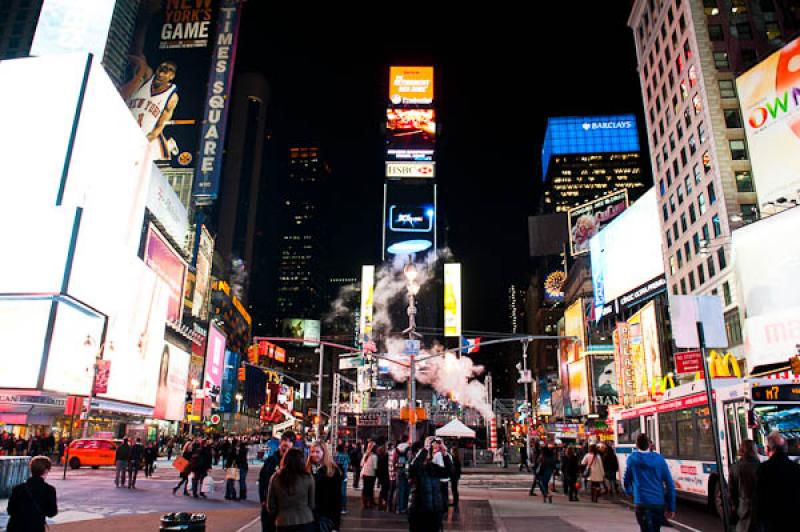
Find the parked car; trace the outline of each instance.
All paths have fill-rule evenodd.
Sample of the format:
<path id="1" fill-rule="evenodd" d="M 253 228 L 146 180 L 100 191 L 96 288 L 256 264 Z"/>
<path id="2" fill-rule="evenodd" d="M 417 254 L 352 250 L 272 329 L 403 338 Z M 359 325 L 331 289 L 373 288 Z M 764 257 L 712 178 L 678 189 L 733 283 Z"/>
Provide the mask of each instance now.
<path id="1" fill-rule="evenodd" d="M 115 459 L 116 449 L 120 442 L 110 439 L 89 438 L 72 441 L 68 449 L 68 464 L 73 469 L 77 469 L 82 466 L 90 466 L 94 469 L 104 466 L 115 466 Z"/>

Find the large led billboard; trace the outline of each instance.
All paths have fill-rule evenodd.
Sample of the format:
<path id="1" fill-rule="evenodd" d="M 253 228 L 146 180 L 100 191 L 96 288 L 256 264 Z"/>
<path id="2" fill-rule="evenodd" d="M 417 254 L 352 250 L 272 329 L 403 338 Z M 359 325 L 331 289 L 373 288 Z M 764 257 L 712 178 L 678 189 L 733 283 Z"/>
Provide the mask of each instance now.
<path id="1" fill-rule="evenodd" d="M 617 380 L 615 368 L 615 361 L 613 355 L 607 355 L 593 354 L 589 359 L 591 370 L 591 379 L 593 411 L 598 412 L 606 413 L 608 405 L 615 405 L 619 403 L 619 398 L 617 388 Z"/>
<path id="2" fill-rule="evenodd" d="M 194 290 L 193 289 L 192 315 L 203 320 L 207 319 L 209 311 L 208 306 L 208 295 L 211 276 L 211 271 L 214 248 L 214 240 L 205 226 L 201 227 L 200 240 L 197 254 Z"/>
<path id="3" fill-rule="evenodd" d="M 444 266 L 444 303 L 445 337 L 457 337 L 461 335 L 461 304 L 462 300 L 461 267 L 461 263 L 446 263 Z"/>
<path id="4" fill-rule="evenodd" d="M 410 161 L 406 162 L 386 162 L 386 177 L 390 179 L 417 178 L 421 178 L 426 179 L 435 177 L 435 162 L 415 161 Z"/>
<path id="5" fill-rule="evenodd" d="M 153 417 L 157 419 L 176 421 L 182 420 L 185 412 L 185 397 L 189 376 L 190 354 L 182 349 L 166 342 L 163 347 L 160 359 L 159 372 L 156 400 L 153 413 Z"/>
<path id="6" fill-rule="evenodd" d="M 747 311 L 745 322 L 745 351 L 749 368 L 775 363 L 785 362 L 796 353 L 796 345 L 800 343 L 800 245 L 798 234 L 800 228 L 800 208 L 794 207 L 732 232 L 733 260 L 738 278 L 744 307 Z"/>
<path id="7" fill-rule="evenodd" d="M 150 186 L 146 206 L 151 213 L 158 221 L 166 232 L 180 247 L 184 248 L 189 225 L 188 210 L 181 202 L 179 198 L 161 171 L 154 165 L 151 174 Z"/>
<path id="8" fill-rule="evenodd" d="M 435 249 L 436 245 L 436 184 L 414 184 L 389 182 L 385 184 L 384 199 L 385 203 L 384 220 L 384 255 L 409 255 Z"/>
<path id="9" fill-rule="evenodd" d="M 586 337 L 586 329 L 583 298 L 579 298 L 564 311 L 565 335 L 575 337 L 569 346 L 569 362 L 576 360 L 580 357 L 581 351 L 585 350 L 587 346 Z"/>
<path id="10" fill-rule="evenodd" d="M 552 156 L 563 154 L 585 154 L 639 152 L 640 146 L 636 118 L 634 114 L 618 115 L 558 117 L 549 118 L 542 149 L 543 180 L 547 177 L 548 166 Z"/>
<path id="11" fill-rule="evenodd" d="M 571 253 L 573 256 L 589 252 L 589 241 L 628 207 L 628 197 L 627 190 L 610 193 L 603 197 L 574 208 L 568 211 L 568 218 Z"/>
<path id="12" fill-rule="evenodd" d="M 226 343 L 226 337 L 222 331 L 215 325 L 211 322 L 209 329 L 205 368 L 205 372 L 203 388 L 208 390 L 214 387 L 221 388 L 223 374 Z"/>
<path id="13" fill-rule="evenodd" d="M 598 320 L 602 315 L 602 309 L 605 304 L 634 289 L 664 274 L 661 233 L 655 189 L 651 189 L 590 240 L 591 263 L 595 302 L 595 315 Z"/>
<path id="14" fill-rule="evenodd" d="M 3 369 L 0 373 L 0 388 L 36 388 L 38 380 L 44 347 L 44 340 L 52 304 L 50 298 L 22 300 L 14 298 L 10 299 L 0 299 L 0 338 L 3 346 L 0 350 L 0 365 Z"/>
<path id="15" fill-rule="evenodd" d="M 737 88 L 753 172 L 753 178 L 759 202 L 763 206 L 768 203 L 796 199 L 800 188 L 800 69 L 797 65 L 800 60 L 800 38 L 797 38 L 737 78 Z"/>
<path id="16" fill-rule="evenodd" d="M 387 109 L 386 135 L 387 139 L 387 161 L 433 161 L 436 131 L 435 114 L 433 109 L 393 109 Z"/>
<path id="17" fill-rule="evenodd" d="M 167 283 L 170 292 L 167 319 L 174 322 L 180 322 L 182 318 L 183 294 L 187 265 L 178 253 L 174 251 L 170 245 L 155 227 L 151 224 L 148 229 L 145 243 L 144 256 L 145 263 L 158 274 L 163 281 Z"/>
<path id="18" fill-rule="evenodd" d="M 619 374 L 620 390 L 625 407 L 643 403 L 652 398 L 653 385 L 659 381 L 663 374 L 663 368 L 661 348 L 655 302 L 650 302 L 630 318 L 626 323 L 620 322 L 614 336 L 616 370 Z"/>
<path id="19" fill-rule="evenodd" d="M 569 386 L 569 397 L 571 405 L 571 415 L 576 416 L 587 415 L 589 412 L 589 406 L 588 402 L 589 396 L 588 384 L 586 367 L 587 363 L 587 359 L 581 359 L 568 364 Z"/>
<path id="20" fill-rule="evenodd" d="M 282 322 L 282 335 L 285 337 L 308 340 L 302 344 L 307 347 L 317 346 L 321 335 L 321 323 L 319 320 L 299 319 L 284 319 Z"/>
<path id="21" fill-rule="evenodd" d="M 41 9 L 29 55 L 38 56 L 79 52 L 90 52 L 100 58 L 104 56 L 114 9 L 118 0 L 82 0 L 78 2 L 74 0 L 45 0 L 41 5 Z"/>
<path id="22" fill-rule="evenodd" d="M 363 265 L 361 275 L 360 310 L 359 325 L 359 329 L 361 336 L 360 341 L 371 341 L 373 326 L 374 296 L 375 274 L 375 267 L 372 265 Z"/>
<path id="23" fill-rule="evenodd" d="M 434 96 L 434 68 L 423 66 L 390 66 L 389 101 L 393 106 L 413 104 L 432 104 Z"/>

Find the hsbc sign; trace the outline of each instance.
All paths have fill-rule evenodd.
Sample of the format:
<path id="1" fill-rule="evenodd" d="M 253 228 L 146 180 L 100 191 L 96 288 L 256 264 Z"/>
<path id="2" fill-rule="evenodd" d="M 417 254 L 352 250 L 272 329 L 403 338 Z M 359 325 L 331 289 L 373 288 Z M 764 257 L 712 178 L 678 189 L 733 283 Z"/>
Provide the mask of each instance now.
<path id="1" fill-rule="evenodd" d="M 435 163 L 431 162 L 386 162 L 386 176 L 389 178 L 433 178 L 435 175 Z"/>

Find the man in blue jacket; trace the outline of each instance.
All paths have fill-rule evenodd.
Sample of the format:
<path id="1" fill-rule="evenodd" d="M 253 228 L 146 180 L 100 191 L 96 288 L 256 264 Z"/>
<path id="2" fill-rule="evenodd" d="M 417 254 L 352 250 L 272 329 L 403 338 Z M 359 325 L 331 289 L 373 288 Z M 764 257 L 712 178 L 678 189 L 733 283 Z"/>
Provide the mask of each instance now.
<path id="1" fill-rule="evenodd" d="M 649 450 L 650 442 L 646 434 L 642 433 L 637 438 L 636 444 L 637 450 L 627 459 L 624 478 L 624 488 L 629 495 L 633 495 L 637 521 L 642 532 L 660 532 L 661 526 L 665 526 L 665 516 L 669 519 L 674 518 L 676 506 L 676 495 L 674 483 L 665 460 L 660 454 Z"/>

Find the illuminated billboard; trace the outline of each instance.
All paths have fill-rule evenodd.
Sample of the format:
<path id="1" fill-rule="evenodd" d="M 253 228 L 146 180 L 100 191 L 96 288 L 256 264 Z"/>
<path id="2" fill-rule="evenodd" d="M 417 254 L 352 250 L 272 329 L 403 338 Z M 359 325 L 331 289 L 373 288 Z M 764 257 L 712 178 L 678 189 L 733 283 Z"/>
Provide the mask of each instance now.
<path id="1" fill-rule="evenodd" d="M 571 405 L 571 416 L 579 416 L 589 414 L 589 407 L 588 403 L 589 395 L 586 367 L 587 359 L 581 359 L 568 364 L 569 386 L 569 397 Z"/>
<path id="2" fill-rule="evenodd" d="M 614 356 L 607 355 L 594 354 L 588 358 L 591 368 L 591 379 L 593 411 L 600 413 L 607 413 L 607 407 L 611 405 L 615 405 L 619 403 L 619 398 L 617 388 L 617 381 Z"/>
<path id="3" fill-rule="evenodd" d="M 208 389 L 215 387 L 221 387 L 222 382 L 224 361 L 226 344 L 226 337 L 212 322 L 209 326 L 209 331 L 206 357 L 204 381 L 203 388 Z"/>
<path id="4" fill-rule="evenodd" d="M 434 249 L 436 245 L 436 184 L 413 184 L 390 182 L 385 185 L 384 238 L 384 255 L 408 255 Z"/>
<path id="5" fill-rule="evenodd" d="M 0 336 L 4 345 L 0 352 L 0 365 L 3 369 L 0 373 L 0 388 L 36 388 L 44 349 L 44 340 L 52 304 L 50 299 L 31 300 L 3 299 L 0 303 Z M 88 389 L 89 381 L 84 389 Z"/>
<path id="6" fill-rule="evenodd" d="M 211 271 L 214 248 L 214 240 L 204 224 L 201 228 L 199 247 L 197 252 L 196 271 L 196 278 L 194 286 L 192 308 L 192 316 L 198 317 L 202 320 L 207 320 L 209 311 L 208 298 L 208 294 L 211 277 Z"/>
<path id="7" fill-rule="evenodd" d="M 596 235 L 628 207 L 628 197 L 627 190 L 615 192 L 567 211 L 568 218 L 571 255 L 576 255 L 588 253 L 590 249 L 590 239 Z"/>
<path id="8" fill-rule="evenodd" d="M 114 9 L 118 0 L 82 0 L 78 3 L 74 0 L 43 0 L 30 52 L 31 56 L 40 56 L 78 52 L 89 52 L 100 58 L 104 56 Z"/>
<path id="9" fill-rule="evenodd" d="M 389 100 L 392 105 L 423 104 L 432 104 L 434 96 L 434 67 L 416 66 L 390 66 Z"/>
<path id="10" fill-rule="evenodd" d="M 174 345 L 165 342 L 161 355 L 159 375 L 156 398 L 153 414 L 154 418 L 158 419 L 176 421 L 182 420 L 185 412 L 185 397 L 189 376 L 190 354 Z"/>
<path id="11" fill-rule="evenodd" d="M 148 267 L 154 270 L 164 282 L 168 285 L 170 293 L 167 320 L 174 322 L 182 321 L 183 292 L 187 267 L 186 263 L 164 238 L 156 228 L 151 224 L 148 229 L 145 245 L 144 260 Z"/>
<path id="12" fill-rule="evenodd" d="M 445 337 L 457 337 L 461 335 L 461 305 L 462 299 L 461 286 L 461 264 L 457 263 L 446 263 L 444 266 L 444 305 Z"/>
<path id="13" fill-rule="evenodd" d="M 638 287 L 645 285 L 654 279 L 664 275 L 661 232 L 655 189 L 651 189 L 590 240 L 591 263 L 595 304 L 595 316 L 598 321 L 603 316 L 602 309 L 608 303 Z"/>
<path id="14" fill-rule="evenodd" d="M 361 341 L 370 341 L 372 337 L 374 300 L 375 268 L 373 265 L 363 265 L 361 275 L 360 308 L 359 330 L 361 333 Z"/>
<path id="15" fill-rule="evenodd" d="M 180 247 L 184 248 L 189 225 L 188 210 L 182 203 L 170 184 L 158 168 L 154 165 L 151 174 L 150 186 L 146 206 L 151 213 L 158 221 L 166 232 Z"/>
<path id="16" fill-rule="evenodd" d="M 625 324 L 620 323 L 614 335 L 614 340 L 616 363 L 616 369 L 619 373 L 620 392 L 625 406 L 638 405 L 653 398 L 653 385 L 660 381 L 663 375 L 660 341 L 655 303 L 650 302 L 634 315 Z"/>
<path id="17" fill-rule="evenodd" d="M 797 38 L 737 78 L 737 89 L 753 172 L 753 179 L 761 207 L 767 203 L 797 199 L 800 188 L 800 69 L 797 64 L 800 53 L 800 38 Z"/>
<path id="18" fill-rule="evenodd" d="M 435 114 L 433 109 L 387 109 L 386 133 L 387 137 L 387 161 L 433 161 L 436 131 Z"/>
<path id="19" fill-rule="evenodd" d="M 423 162 L 413 161 L 411 162 L 386 162 L 386 177 L 391 179 L 414 178 L 431 178 L 435 177 L 435 162 Z"/>
<path id="20" fill-rule="evenodd" d="M 742 303 L 747 310 L 745 322 L 745 352 L 749 368 L 776 363 L 786 363 L 796 352 L 796 345 L 800 343 L 800 285 L 800 240 L 797 235 L 800 224 L 800 208 L 795 207 L 735 230 L 732 237 L 733 259 L 741 290 Z"/>
<path id="21" fill-rule="evenodd" d="M 569 362 L 579 359 L 582 351 L 586 349 L 586 327 L 584 317 L 584 307 L 582 298 L 578 298 L 575 302 L 566 309 L 564 313 L 565 335 L 578 338 L 570 343 L 569 350 Z"/>
<path id="22" fill-rule="evenodd" d="M 319 320 L 297 319 L 284 319 L 282 322 L 282 334 L 284 337 L 308 340 L 301 345 L 308 347 L 317 346 L 321 335 L 321 323 Z"/>

